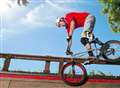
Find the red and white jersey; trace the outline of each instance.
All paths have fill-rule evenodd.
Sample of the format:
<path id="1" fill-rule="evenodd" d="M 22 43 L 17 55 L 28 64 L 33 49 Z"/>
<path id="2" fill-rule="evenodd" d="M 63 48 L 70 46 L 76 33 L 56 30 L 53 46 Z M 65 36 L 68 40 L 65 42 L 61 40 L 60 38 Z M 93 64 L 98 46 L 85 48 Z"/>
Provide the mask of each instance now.
<path id="1" fill-rule="evenodd" d="M 66 27 L 68 35 L 69 37 L 70 25 L 71 21 L 74 20 L 75 24 L 75 29 L 79 27 L 83 27 L 85 22 L 85 20 L 89 14 L 88 12 L 71 12 L 69 13 L 68 13 L 65 15 Z"/>

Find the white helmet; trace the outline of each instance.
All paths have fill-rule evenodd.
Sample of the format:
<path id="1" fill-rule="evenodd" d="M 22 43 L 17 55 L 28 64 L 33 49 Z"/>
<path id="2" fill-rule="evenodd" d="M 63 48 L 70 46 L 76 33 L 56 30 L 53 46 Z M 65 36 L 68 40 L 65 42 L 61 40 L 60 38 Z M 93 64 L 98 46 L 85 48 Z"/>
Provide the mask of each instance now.
<path id="1" fill-rule="evenodd" d="M 60 27 L 60 26 L 59 22 L 64 20 L 64 17 L 59 17 L 61 18 L 57 18 L 56 21 L 56 26 Z"/>

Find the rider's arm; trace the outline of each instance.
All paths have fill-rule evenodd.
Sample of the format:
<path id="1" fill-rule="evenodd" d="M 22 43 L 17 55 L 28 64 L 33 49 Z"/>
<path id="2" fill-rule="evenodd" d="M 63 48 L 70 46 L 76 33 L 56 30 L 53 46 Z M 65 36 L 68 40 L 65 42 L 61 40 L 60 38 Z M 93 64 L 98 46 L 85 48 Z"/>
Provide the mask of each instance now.
<path id="1" fill-rule="evenodd" d="M 70 24 L 70 30 L 68 36 L 69 36 L 68 43 L 68 47 L 71 48 L 72 42 L 72 35 L 75 28 L 75 21 L 73 19 Z"/>

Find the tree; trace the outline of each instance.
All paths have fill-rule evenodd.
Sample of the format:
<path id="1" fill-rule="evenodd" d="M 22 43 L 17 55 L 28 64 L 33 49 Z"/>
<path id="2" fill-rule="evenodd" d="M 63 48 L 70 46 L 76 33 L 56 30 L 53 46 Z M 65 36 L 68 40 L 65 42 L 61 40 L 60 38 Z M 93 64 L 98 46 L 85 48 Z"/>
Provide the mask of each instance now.
<path id="1" fill-rule="evenodd" d="M 89 75 L 92 76 L 96 75 L 95 74 L 95 71 L 93 70 L 91 70 Z"/>
<path id="2" fill-rule="evenodd" d="M 18 5 L 21 5 L 19 6 L 24 5 L 26 6 L 28 4 L 28 0 L 17 0 Z"/>
<path id="3" fill-rule="evenodd" d="M 96 75 L 105 76 L 107 75 L 101 71 L 98 71 Z"/>
<path id="4" fill-rule="evenodd" d="M 120 33 L 120 0 L 99 0 L 100 2 L 101 4 L 102 2 L 103 8 L 103 13 L 106 14 L 107 14 L 108 20 L 108 21 L 113 32 L 118 33 Z"/>

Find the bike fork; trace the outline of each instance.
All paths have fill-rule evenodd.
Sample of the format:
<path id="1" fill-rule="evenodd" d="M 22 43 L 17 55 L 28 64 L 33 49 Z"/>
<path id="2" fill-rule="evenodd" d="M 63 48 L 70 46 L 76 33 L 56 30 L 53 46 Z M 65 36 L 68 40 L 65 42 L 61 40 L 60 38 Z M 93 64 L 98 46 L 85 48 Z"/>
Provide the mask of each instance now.
<path id="1" fill-rule="evenodd" d="M 74 76 L 75 74 L 75 62 L 73 62 L 72 67 L 72 72 Z"/>
<path id="2" fill-rule="evenodd" d="M 96 44 L 94 44 L 96 51 L 96 57 L 99 58 L 100 56 L 98 53 Z"/>

